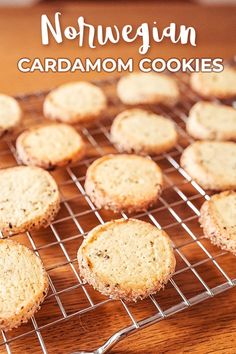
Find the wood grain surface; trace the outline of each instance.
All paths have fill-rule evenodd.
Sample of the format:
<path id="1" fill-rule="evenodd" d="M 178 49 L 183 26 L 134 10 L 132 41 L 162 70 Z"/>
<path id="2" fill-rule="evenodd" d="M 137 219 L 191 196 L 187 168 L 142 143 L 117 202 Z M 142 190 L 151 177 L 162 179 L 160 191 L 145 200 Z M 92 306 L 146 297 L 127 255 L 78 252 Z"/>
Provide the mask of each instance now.
<path id="1" fill-rule="evenodd" d="M 94 51 L 87 48 L 79 49 L 74 42 L 66 42 L 62 45 L 52 44 L 47 48 L 41 46 L 39 27 L 41 13 L 53 13 L 59 10 L 63 13 L 65 24 L 71 24 L 81 14 L 90 22 L 103 24 L 122 24 L 156 20 L 163 26 L 172 21 L 195 26 L 198 32 L 198 45 L 195 49 L 188 46 L 171 46 L 165 43 L 155 46 L 150 53 L 150 57 L 160 56 L 166 58 L 171 56 L 182 57 L 206 56 L 230 58 L 235 54 L 235 8 L 219 7 L 206 8 L 184 4 L 158 4 L 154 2 L 131 4 L 127 3 L 91 2 L 78 5 L 65 2 L 60 4 L 44 5 L 26 9 L 0 9 L 0 62 L 1 72 L 0 91 L 13 94 L 45 89 L 70 80 L 108 77 L 109 75 L 92 73 L 81 75 L 73 74 L 22 74 L 17 71 L 16 62 L 21 57 L 92 57 L 130 57 L 139 58 L 136 46 L 124 45 L 103 47 Z M 113 333 L 121 328 L 133 324 L 122 303 L 110 302 L 86 284 L 85 288 L 94 304 L 105 303 L 91 311 L 64 321 L 62 312 L 58 304 L 59 299 L 68 315 L 91 306 L 71 266 L 77 271 L 76 252 L 82 240 L 80 233 L 86 232 L 99 223 L 94 212 L 89 212 L 88 202 L 79 189 L 83 184 L 86 168 L 89 161 L 85 160 L 67 170 L 62 169 L 51 172 L 59 183 L 64 200 L 61 210 L 53 227 L 32 233 L 32 239 L 48 271 L 59 297 L 54 296 L 51 291 L 42 308 L 35 317 L 38 326 L 47 326 L 40 331 L 48 353 L 70 353 L 80 349 L 90 350 L 98 347 Z M 236 328 L 235 311 L 236 302 L 235 297 L 236 289 L 232 289 L 134 334 L 118 344 L 112 349 L 110 353 L 236 353 L 235 332 Z M 165 172 L 167 178 L 163 199 L 173 206 L 173 210 L 184 220 L 189 229 L 199 236 L 203 245 L 217 259 L 219 264 L 232 278 L 236 278 L 235 258 L 227 253 L 221 255 L 221 251 L 202 238 L 196 215 L 191 210 L 176 194 L 171 182 L 177 183 L 181 191 L 199 208 L 204 199 L 173 167 L 167 157 L 161 157 L 156 160 Z M 176 245 L 192 264 L 200 263 L 195 267 L 198 273 L 208 286 L 213 287 L 226 281 L 211 260 L 205 263 L 206 255 L 197 244 L 192 242 L 188 234 L 160 201 L 152 210 L 152 214 L 169 234 Z M 41 353 L 41 347 L 32 322 L 6 334 L 12 353 Z M 100 125 L 92 128 L 82 130 L 88 149 L 88 158 L 92 159 L 102 154 L 114 151 Z M 188 299 L 205 290 L 191 270 L 184 270 L 187 266 L 176 253 L 178 273 L 174 276 L 174 280 Z M 22 103 L 26 125 L 36 117 L 41 120 L 42 96 Z M 129 306 L 130 310 L 137 321 L 154 314 L 158 311 L 149 299 Z M 170 283 L 166 289 L 155 297 L 164 310 L 180 302 L 180 298 Z M 14 145 L 7 141 L 0 141 L 0 168 L 15 165 Z M 13 237 L 32 248 L 29 236 L 25 234 Z M 178 162 L 181 153 L 177 148 L 168 155 Z M 99 211 L 105 221 L 115 217 L 111 212 Z M 110 109 L 104 126 L 107 130 L 109 126 L 108 120 L 115 114 L 115 110 Z M 173 118 L 183 127 L 178 115 L 173 113 Z M 186 143 L 183 135 L 180 140 L 180 145 L 185 147 Z M 59 321 L 53 326 L 46 325 L 55 320 Z M 6 353 L 4 344 L 0 349 L 0 353 Z M 140 215 L 143 220 L 150 221 L 149 217 Z M 179 109 L 186 110 L 186 106 L 180 106 Z M 101 146 L 100 151 L 96 145 L 96 141 Z M 115 93 L 108 90 L 111 96 Z M 69 257 L 72 265 L 68 264 Z"/>

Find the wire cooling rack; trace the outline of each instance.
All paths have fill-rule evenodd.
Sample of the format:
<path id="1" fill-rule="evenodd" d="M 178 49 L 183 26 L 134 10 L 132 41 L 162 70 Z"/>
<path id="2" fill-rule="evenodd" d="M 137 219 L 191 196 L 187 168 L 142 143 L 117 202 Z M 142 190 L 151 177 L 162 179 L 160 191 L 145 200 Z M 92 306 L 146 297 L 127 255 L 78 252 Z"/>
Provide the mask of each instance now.
<path id="1" fill-rule="evenodd" d="M 95 159 L 105 154 L 117 152 L 110 142 L 109 130 L 113 117 L 125 108 L 115 96 L 116 79 L 112 79 L 96 82 L 107 94 L 109 101 L 109 107 L 103 120 L 90 127 L 79 128 L 89 149 L 86 158 L 70 167 L 58 169 L 51 172 L 59 184 L 61 195 L 61 209 L 55 220 L 45 229 L 38 231 L 13 236 L 14 239 L 30 247 L 43 261 L 48 273 L 50 285 L 50 291 L 39 312 L 27 323 L 7 333 L 2 332 L 0 351 L 10 353 L 83 353 L 88 352 L 101 354 L 106 352 L 116 343 L 128 335 L 228 289 L 236 285 L 235 259 L 232 255 L 217 248 L 204 238 L 198 222 L 200 205 L 210 197 L 179 165 L 179 159 L 184 148 L 194 140 L 185 133 L 185 122 L 189 109 L 200 98 L 189 88 L 187 76 L 177 75 L 183 99 L 174 109 L 158 106 L 146 106 L 146 108 L 170 118 L 175 122 L 179 135 L 179 144 L 168 153 L 152 157 L 162 169 L 164 174 L 165 188 L 157 204 L 145 213 L 134 214 L 130 216 L 153 223 L 157 228 L 163 228 L 171 237 L 175 251 L 177 266 L 175 274 L 164 290 L 142 301 L 130 304 L 123 301 L 114 301 L 103 296 L 87 284 L 83 284 L 79 275 L 76 257 L 77 250 L 88 231 L 97 225 L 115 218 L 128 217 L 125 213 L 117 214 L 107 211 L 97 209 L 85 193 L 84 184 L 86 169 Z M 24 111 L 24 125 L 21 129 L 45 121 L 42 115 L 42 105 L 46 92 L 40 92 L 17 97 Z M 0 168 L 13 166 L 19 163 L 16 153 L 14 138 L 6 138 L 0 141 Z"/>

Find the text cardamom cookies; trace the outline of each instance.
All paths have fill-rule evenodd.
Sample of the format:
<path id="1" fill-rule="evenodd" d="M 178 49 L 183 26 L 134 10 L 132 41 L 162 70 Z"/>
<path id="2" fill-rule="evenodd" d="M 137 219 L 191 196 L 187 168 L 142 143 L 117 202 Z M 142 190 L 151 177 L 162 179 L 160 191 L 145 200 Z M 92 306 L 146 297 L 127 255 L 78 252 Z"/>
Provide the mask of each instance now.
<path id="1" fill-rule="evenodd" d="M 17 101 L 13 98 L 9 96 L 2 94 L 0 94 L 0 136 L 8 132 L 11 132 L 15 127 L 19 125 L 21 119 L 22 113 L 21 109 Z"/>
<path id="2" fill-rule="evenodd" d="M 193 90 L 201 96 L 206 98 L 215 97 L 222 99 L 233 98 L 236 94 L 236 69 L 229 67 L 225 67 L 223 71 L 218 73 L 212 72 L 208 73 L 204 73 L 198 72 L 191 74 L 190 79 L 190 84 Z"/>
<path id="3" fill-rule="evenodd" d="M 132 212 L 145 210 L 156 202 L 161 192 L 163 181 L 162 172 L 156 163 L 149 158 L 134 155 L 122 154 L 117 155 L 107 155 L 96 160 L 90 165 L 87 171 L 85 183 L 85 188 L 86 192 L 93 202 L 98 208 L 103 207 L 107 209 L 111 209 L 116 212 L 123 211 Z"/>
<path id="4" fill-rule="evenodd" d="M 236 189 L 236 143 L 232 142 L 218 142 L 202 141 L 200 142 L 196 142 L 187 147 L 182 154 L 180 161 L 181 165 L 194 180 L 201 186 L 206 189 L 217 190 L 221 190 Z"/>
<path id="5" fill-rule="evenodd" d="M 60 201 L 60 197 L 57 185 L 52 176 L 46 171 L 37 167 L 20 166 L 1 170 L 0 171 L 0 231 L 12 234 L 19 233 L 34 229 L 47 226 L 50 221 L 52 221 L 59 209 Z"/>
<path id="6" fill-rule="evenodd" d="M 176 145 L 178 136 L 173 122 L 166 118 L 144 110 L 138 109 L 130 109 L 119 114 L 115 119 L 111 127 L 111 141 L 117 146 L 118 150 L 143 154 L 159 154 L 169 150 Z"/>
<path id="7" fill-rule="evenodd" d="M 188 133 L 196 139 L 205 140 L 217 140 L 221 141 L 232 140 L 236 140 L 236 109 L 226 105 L 222 105 L 208 102 L 203 102 L 203 101 L 195 104 L 191 109 L 189 113 L 189 117 L 186 124 L 186 128 Z"/>
<path id="8" fill-rule="evenodd" d="M 47 293 L 49 285 L 47 275 L 40 258 L 35 255 L 30 249 L 18 243 L 11 240 L 0 240 L 0 329 L 6 331 L 19 326 L 21 324 L 28 321 L 40 307 Z"/>
<path id="9" fill-rule="evenodd" d="M 168 281 L 174 272 L 176 263 L 173 251 L 169 237 L 165 232 L 146 222 L 134 219 L 120 219 L 105 223 L 94 228 L 87 236 L 83 242 L 78 252 L 78 259 L 81 276 L 96 289 L 102 293 L 114 299 L 124 299 L 128 301 L 136 301 L 144 298 L 160 290 Z"/>
<path id="10" fill-rule="evenodd" d="M 210 239 L 212 243 L 220 247 L 225 250 L 232 252 L 236 255 L 236 192 L 232 191 L 227 191 L 212 196 L 209 201 L 205 201 L 201 208 L 200 213 L 201 213 L 200 220 L 205 236 Z"/>
<path id="11" fill-rule="evenodd" d="M 54 123 L 56 124 L 44 125 L 33 128 L 22 133 L 18 138 L 16 142 L 17 153 L 22 162 L 27 165 L 33 165 L 49 169 L 60 166 L 64 166 L 79 160 L 84 156 L 85 150 L 85 145 L 79 133 L 72 127 L 68 125 Z"/>
<path id="12" fill-rule="evenodd" d="M 62 85 L 55 89 L 50 92 L 45 99 L 43 108 L 45 117 L 67 123 L 75 124 L 78 123 L 85 123 L 93 121 L 98 119 L 107 106 L 107 102 L 106 97 L 103 92 L 100 88 L 90 83 L 80 81 L 82 82 L 75 82 L 69 83 Z"/>
<path id="13" fill-rule="evenodd" d="M 167 105 L 172 105 L 176 103 L 179 99 L 179 89 L 177 84 L 174 79 L 168 76 L 163 74 L 149 73 L 131 73 L 126 76 L 122 77 L 119 81 L 117 85 L 117 92 L 118 96 L 123 103 L 128 105 L 145 104 L 150 104 L 161 103 Z"/>

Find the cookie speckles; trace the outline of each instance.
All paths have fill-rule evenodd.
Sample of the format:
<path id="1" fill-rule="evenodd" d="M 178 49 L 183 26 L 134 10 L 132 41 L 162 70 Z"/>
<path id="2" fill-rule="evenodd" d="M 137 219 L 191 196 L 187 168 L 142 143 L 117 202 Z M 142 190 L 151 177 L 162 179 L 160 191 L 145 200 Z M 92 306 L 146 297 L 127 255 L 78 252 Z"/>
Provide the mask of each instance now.
<path id="1" fill-rule="evenodd" d="M 26 247 L 14 241 L 13 240 L 0 240 L 0 322 L 0 329 L 7 331 L 17 327 L 23 323 L 28 321 L 40 307 L 47 293 L 49 287 L 47 274 L 39 257 Z"/>
<path id="2" fill-rule="evenodd" d="M 16 145 L 18 155 L 20 159 L 24 164 L 29 165 L 38 166 L 46 169 L 52 171 L 57 167 L 64 166 L 82 159 L 85 153 L 85 145 L 79 133 L 71 126 L 64 124 L 52 123 L 54 124 L 46 124 L 36 127 L 24 132 L 17 138 Z"/>
<path id="3" fill-rule="evenodd" d="M 60 200 L 59 192 L 56 183 L 49 173 L 37 167 L 32 167 L 20 166 L 1 170 L 0 173 L 0 187 L 1 191 L 0 198 L 0 230 L 5 233 L 14 234 L 46 226 L 54 217 L 59 210 Z"/>
<path id="4" fill-rule="evenodd" d="M 200 213 L 200 222 L 204 232 L 205 237 L 209 238 L 213 244 L 217 245 L 223 249 L 231 252 L 236 255 L 236 192 L 232 191 L 227 191 L 217 194 L 213 195 L 209 201 L 205 201 L 201 208 Z"/>
<path id="5" fill-rule="evenodd" d="M 111 209 L 116 212 L 124 210 L 128 212 L 145 210 L 155 203 L 161 192 L 163 180 L 161 171 L 157 164 L 149 158 L 133 155 L 119 154 L 121 155 L 107 155 L 94 161 L 90 166 L 87 171 L 85 183 L 85 189 L 87 194 L 98 208 L 101 207 Z"/>
<path id="6" fill-rule="evenodd" d="M 105 109 L 107 105 L 107 100 L 105 95 L 102 90 L 98 87 L 90 83 L 81 81 L 79 82 L 74 82 L 62 85 L 50 92 L 46 98 L 44 102 L 44 106 L 43 108 L 45 116 L 50 119 L 72 124 L 89 122 L 98 120 Z"/>
<path id="7" fill-rule="evenodd" d="M 236 96 L 236 72 L 235 68 L 225 66 L 223 71 L 219 73 L 204 73 L 198 72 L 191 74 L 190 81 L 191 86 L 193 90 L 197 92 L 201 97 L 209 98 L 216 97 L 222 99 L 232 98 L 232 97 Z"/>
<path id="8" fill-rule="evenodd" d="M 181 166 L 185 169 L 190 176 L 205 189 L 217 190 L 221 191 L 236 188 L 236 172 L 234 168 L 236 161 L 236 143 L 232 142 L 221 142 L 215 141 L 213 142 L 205 141 L 196 142 L 188 146 L 184 151 L 181 157 L 180 162 Z"/>
<path id="9" fill-rule="evenodd" d="M 209 102 L 200 101 L 194 105 L 191 109 L 189 113 L 189 118 L 187 119 L 186 128 L 187 132 L 196 139 L 201 140 L 209 140 L 226 141 L 230 140 L 235 141 L 236 139 L 236 109 L 226 105 L 213 103 Z"/>
<path id="10" fill-rule="evenodd" d="M 6 134 L 11 132 L 20 124 L 21 120 L 22 112 L 20 107 L 17 101 L 13 98 L 9 96 L 2 94 L 0 94 L 0 137 Z"/>
<path id="11" fill-rule="evenodd" d="M 140 109 L 131 109 L 118 114 L 118 115 L 113 122 L 111 128 L 111 139 L 119 151 L 134 152 L 143 155 L 150 155 L 162 153 L 171 149 L 176 145 L 178 137 L 174 123 L 170 120 L 162 116 L 154 114 L 154 113 Z"/>
<path id="12" fill-rule="evenodd" d="M 83 242 L 78 252 L 78 259 L 81 277 L 102 293 L 114 299 L 124 299 L 128 301 L 136 301 L 160 290 L 169 279 L 173 273 L 175 268 L 175 260 L 173 250 L 169 238 L 165 232 L 148 223 L 139 220 L 131 219 L 126 220 L 120 219 L 100 225 L 89 232 L 88 236 Z"/>
<path id="13" fill-rule="evenodd" d="M 177 83 L 171 78 L 163 74 L 149 73 L 132 73 L 121 78 L 117 86 L 117 92 L 118 96 L 122 102 L 129 105 L 161 103 L 167 105 L 174 105 L 179 99 L 179 89 Z"/>

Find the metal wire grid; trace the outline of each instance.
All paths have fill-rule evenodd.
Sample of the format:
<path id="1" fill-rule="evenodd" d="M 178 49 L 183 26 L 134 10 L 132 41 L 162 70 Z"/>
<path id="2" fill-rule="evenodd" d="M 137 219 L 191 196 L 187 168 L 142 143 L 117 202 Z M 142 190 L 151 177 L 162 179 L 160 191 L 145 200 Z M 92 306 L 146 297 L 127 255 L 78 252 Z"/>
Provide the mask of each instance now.
<path id="1" fill-rule="evenodd" d="M 193 221 L 197 222 L 200 212 L 195 202 L 198 198 L 209 199 L 209 195 L 180 167 L 178 159 L 185 145 L 194 141 L 186 133 L 184 129 L 187 114 L 193 103 L 200 99 L 189 88 L 185 81 L 185 77 L 179 76 L 179 82 L 184 96 L 180 106 L 175 107 L 174 111 L 164 107 L 156 106 L 149 107 L 153 111 L 167 116 L 175 121 L 180 138 L 180 143 L 170 152 L 153 158 L 158 163 L 165 162 L 169 166 L 163 170 L 166 186 L 157 206 L 146 212 L 131 216 L 138 218 L 145 219 L 154 224 L 159 229 L 163 228 L 167 231 L 178 226 L 188 236 L 188 240 L 178 244 L 173 239 L 173 244 L 176 254 L 182 263 L 182 267 L 178 268 L 169 285 L 174 289 L 178 300 L 175 305 L 163 309 L 156 296 L 150 296 L 149 300 L 156 309 L 154 315 L 137 320 L 132 307 L 140 307 L 139 302 L 131 306 L 123 301 L 119 301 L 130 320 L 130 325 L 113 334 L 96 352 L 102 354 L 118 341 L 133 332 L 158 321 L 217 294 L 236 285 L 236 277 L 231 277 L 219 263 L 219 259 L 227 253 L 219 250 L 213 254 L 204 243 L 202 235 L 193 231 L 187 224 Z M 26 236 L 34 252 L 39 256 L 41 251 L 54 246 L 59 246 L 66 261 L 47 267 L 51 292 L 46 298 L 54 298 L 61 315 L 58 319 L 53 320 L 43 325 L 38 324 L 36 317 L 31 318 L 33 328 L 16 335 L 10 335 L 2 331 L 2 346 L 5 346 L 7 353 L 12 353 L 11 343 L 17 339 L 22 339 L 31 334 L 36 334 L 43 353 L 48 353 L 42 332 L 45 328 L 50 327 L 76 316 L 84 314 L 103 306 L 113 300 L 105 298 L 95 303 L 90 292 L 79 276 L 76 259 L 71 257 L 67 247 L 68 242 L 81 238 L 87 234 L 81 221 L 82 218 L 92 214 L 96 219 L 98 224 L 102 224 L 106 221 L 101 210 L 97 209 L 86 194 L 83 185 L 85 175 L 77 176 L 77 169 L 87 167 L 94 159 L 107 153 L 112 147 L 109 134 L 109 129 L 114 112 L 125 109 L 112 93 L 109 99 L 111 113 L 104 121 L 98 122 L 92 128 L 82 127 L 81 132 L 95 153 L 95 156 L 89 157 L 78 163 L 65 169 L 69 179 L 59 182 L 62 198 L 62 204 L 68 215 L 56 218 L 48 227 L 54 237 L 53 241 L 37 246 L 33 235 L 27 231 Z M 37 109 L 42 103 L 46 92 L 40 92 L 36 94 L 19 96 L 18 98 L 30 116 L 28 124 L 42 121 L 41 111 Z M 78 282 L 59 291 L 49 272 L 64 266 L 69 266 Z M 88 305 L 68 313 L 61 299 L 62 294 L 66 294 L 79 287 L 87 299 Z M 203 290 L 196 295 L 188 298 L 175 278 L 179 274 L 185 274 L 189 271 L 194 275 L 196 286 L 200 284 Z M 210 287 L 198 270 L 198 267 L 208 262 L 211 263 L 220 273 L 224 280 Z M 62 188 L 71 184 L 77 189 L 80 196 L 88 204 L 84 211 L 75 212 L 69 203 L 79 195 L 65 197 Z M 184 247 L 193 244 L 197 244 L 205 256 L 193 263 L 183 251 Z M 69 220 L 73 221 L 78 233 L 64 238 L 57 229 L 58 223 L 65 223 Z M 17 163 L 19 163 L 15 148 L 14 141 L 7 139 L 5 141 L 6 146 L 0 152 L 0 158 L 11 153 Z M 114 90 L 115 79 L 96 82 L 107 92 Z M 159 217 L 160 213 L 171 215 L 173 221 L 163 226 Z M 188 208 L 193 215 L 185 217 L 175 210 L 179 207 Z M 164 194 L 169 191 L 177 196 L 176 200 L 168 201 Z M 194 191 L 190 196 L 184 190 L 184 185 L 189 185 Z M 181 182 L 175 180 L 176 174 L 181 177 Z M 127 219 L 128 215 L 123 212 L 121 216 Z M 114 215 L 118 219 L 121 215 Z M 186 142 L 182 145 L 181 140 Z M 171 178 L 173 172 L 175 177 Z M 101 136 L 104 141 L 101 143 Z"/>

